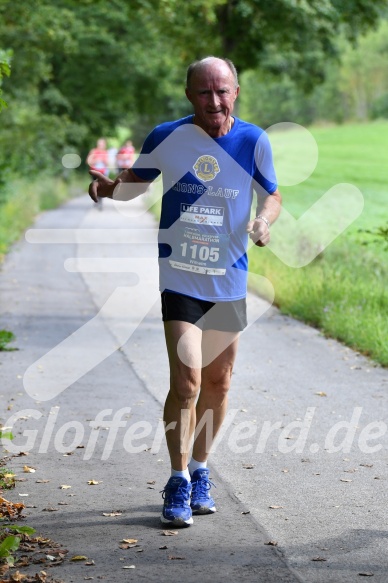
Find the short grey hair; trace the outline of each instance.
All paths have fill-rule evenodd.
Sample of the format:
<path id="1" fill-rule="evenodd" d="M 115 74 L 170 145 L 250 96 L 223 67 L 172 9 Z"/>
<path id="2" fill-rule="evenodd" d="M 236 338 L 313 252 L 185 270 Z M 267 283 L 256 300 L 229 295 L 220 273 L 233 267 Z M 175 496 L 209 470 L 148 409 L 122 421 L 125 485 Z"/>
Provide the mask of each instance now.
<path id="1" fill-rule="evenodd" d="M 190 81 L 192 76 L 195 71 L 201 68 L 205 65 L 207 60 L 215 59 L 223 61 L 229 68 L 233 75 L 235 83 L 235 87 L 238 88 L 238 74 L 236 68 L 234 64 L 230 59 L 217 57 L 211 55 L 199 60 L 197 60 L 190 64 L 187 70 L 186 83 L 186 87 L 189 87 Z"/>

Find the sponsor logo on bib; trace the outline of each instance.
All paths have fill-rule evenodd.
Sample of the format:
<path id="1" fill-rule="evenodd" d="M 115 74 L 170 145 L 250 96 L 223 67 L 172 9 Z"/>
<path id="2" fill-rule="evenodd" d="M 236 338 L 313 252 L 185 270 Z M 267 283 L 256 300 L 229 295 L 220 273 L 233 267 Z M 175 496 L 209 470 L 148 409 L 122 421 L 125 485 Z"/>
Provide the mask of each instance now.
<path id="1" fill-rule="evenodd" d="M 206 181 L 205 182 L 213 180 L 220 171 L 218 163 L 215 157 L 208 155 L 204 155 L 199 157 L 193 167 L 196 177 L 202 181 Z"/>

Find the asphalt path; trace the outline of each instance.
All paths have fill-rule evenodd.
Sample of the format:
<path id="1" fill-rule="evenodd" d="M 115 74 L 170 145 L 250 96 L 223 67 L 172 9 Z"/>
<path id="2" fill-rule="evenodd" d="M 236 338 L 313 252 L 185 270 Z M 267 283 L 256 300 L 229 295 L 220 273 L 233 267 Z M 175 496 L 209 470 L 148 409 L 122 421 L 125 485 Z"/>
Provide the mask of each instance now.
<path id="1" fill-rule="evenodd" d="M 158 297 L 155 222 L 138 200 L 128 204 L 105 201 L 102 213 L 84 196 L 41 216 L 6 258 L 0 276 L 1 327 L 15 332 L 17 351 L 0 353 L 1 401 L 0 421 L 13 426 L 15 440 L 7 445 L 10 464 L 20 480 L 7 498 L 27 504 L 24 521 L 69 550 L 63 564 L 48 571 L 67 583 L 88 580 L 127 581 L 216 581 L 337 583 L 357 581 L 367 576 L 380 583 L 388 581 L 387 397 L 388 371 L 306 325 L 284 316 L 261 299 L 249 294 L 250 326 L 241 337 L 230 395 L 228 416 L 211 457 L 210 466 L 218 512 L 214 515 L 196 517 L 193 526 L 166 537 L 160 524 L 161 492 L 169 475 L 168 457 L 162 434 L 162 407 L 168 388 L 168 369 Z M 36 471 L 27 474 L 23 469 L 26 465 Z M 88 559 L 71 561 L 77 555 Z"/>

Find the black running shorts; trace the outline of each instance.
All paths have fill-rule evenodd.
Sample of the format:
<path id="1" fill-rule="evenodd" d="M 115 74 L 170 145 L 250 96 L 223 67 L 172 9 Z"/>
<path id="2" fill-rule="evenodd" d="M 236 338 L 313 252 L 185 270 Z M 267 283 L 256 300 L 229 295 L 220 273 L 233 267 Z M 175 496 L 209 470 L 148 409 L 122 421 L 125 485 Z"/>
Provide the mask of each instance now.
<path id="1" fill-rule="evenodd" d="M 247 326 L 246 305 L 246 299 L 220 302 L 215 303 L 190 297 L 182 294 L 166 291 L 161 293 L 162 312 L 163 322 L 168 321 L 175 320 L 188 322 L 194 324 L 203 330 L 215 330 L 233 332 L 238 332 L 243 330 Z"/>

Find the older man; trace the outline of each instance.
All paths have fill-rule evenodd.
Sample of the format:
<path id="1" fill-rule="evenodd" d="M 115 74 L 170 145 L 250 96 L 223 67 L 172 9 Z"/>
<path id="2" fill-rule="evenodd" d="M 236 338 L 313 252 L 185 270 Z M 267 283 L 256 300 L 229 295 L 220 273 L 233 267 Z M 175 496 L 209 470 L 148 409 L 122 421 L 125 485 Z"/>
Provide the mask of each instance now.
<path id="1" fill-rule="evenodd" d="M 248 236 L 259 246 L 265 246 L 270 240 L 269 228 L 280 212 L 281 198 L 277 188 L 268 138 L 263 130 L 232 115 L 239 88 L 236 69 L 230 60 L 208 57 L 190 64 L 187 73 L 186 96 L 193 106 L 193 115 L 157 126 L 147 137 L 138 161 L 112 181 L 95 172 L 90 173 L 97 179 L 90 185 L 89 194 L 94 201 L 103 196 L 129 200 L 145 191 L 148 185 L 162 172 L 164 184 L 159 235 L 160 286 L 164 327 L 170 367 L 170 387 L 164 410 L 167 443 L 171 461 L 171 475 L 163 492 L 164 504 L 161 519 L 164 524 L 175 526 L 187 526 L 193 523 L 192 514 L 210 514 L 216 511 L 215 503 L 209 492 L 211 485 L 207 463 L 210 447 L 226 415 L 228 391 L 240 333 L 246 325 L 247 250 Z M 257 216 L 251 221 L 252 191 L 257 193 Z M 192 456 L 189 462 L 189 451 L 192 443 Z"/>

